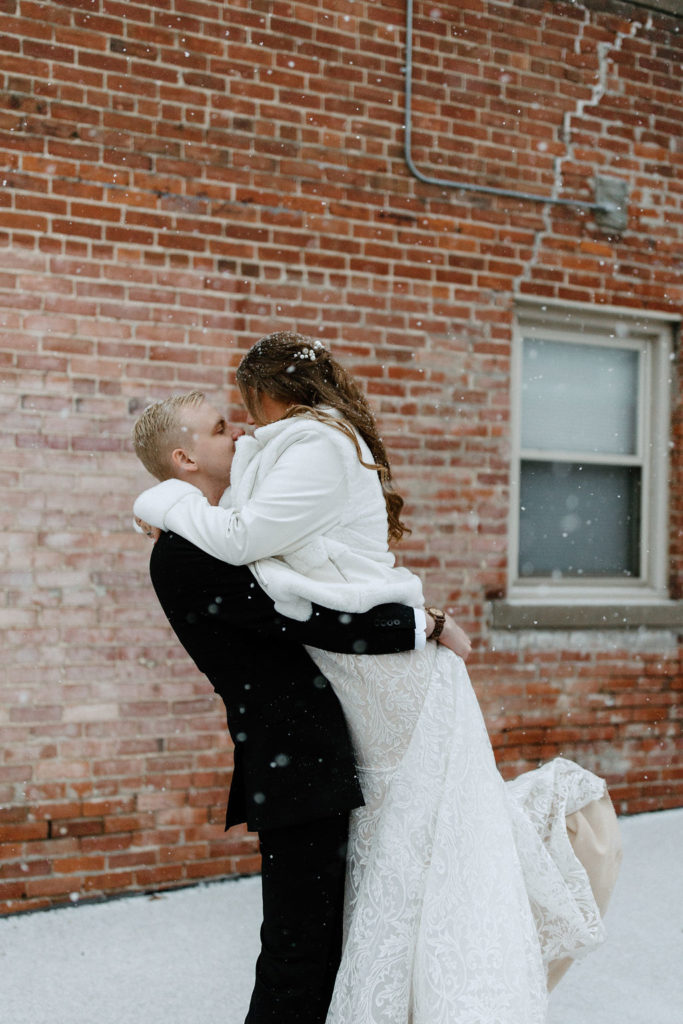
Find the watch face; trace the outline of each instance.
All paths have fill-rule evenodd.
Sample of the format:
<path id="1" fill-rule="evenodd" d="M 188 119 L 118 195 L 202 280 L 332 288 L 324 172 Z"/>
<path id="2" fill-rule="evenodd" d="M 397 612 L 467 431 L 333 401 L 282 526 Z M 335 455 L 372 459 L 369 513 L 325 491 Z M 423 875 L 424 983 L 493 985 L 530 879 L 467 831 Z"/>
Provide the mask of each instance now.
<path id="1" fill-rule="evenodd" d="M 425 609 L 428 614 L 434 619 L 434 628 L 427 639 L 438 640 L 444 628 L 446 616 L 442 610 L 432 606 Z"/>

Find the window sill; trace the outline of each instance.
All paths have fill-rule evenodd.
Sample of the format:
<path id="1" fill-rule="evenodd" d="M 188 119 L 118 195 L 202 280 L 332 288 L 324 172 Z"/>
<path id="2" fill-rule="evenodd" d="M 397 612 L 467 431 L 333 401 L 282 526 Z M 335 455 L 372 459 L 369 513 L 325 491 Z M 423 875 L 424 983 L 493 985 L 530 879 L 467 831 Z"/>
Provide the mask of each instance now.
<path id="1" fill-rule="evenodd" d="M 519 603 L 503 600 L 491 601 L 491 625 L 493 629 L 519 630 L 572 629 L 673 629 L 683 632 L 683 601 L 616 603 Z"/>

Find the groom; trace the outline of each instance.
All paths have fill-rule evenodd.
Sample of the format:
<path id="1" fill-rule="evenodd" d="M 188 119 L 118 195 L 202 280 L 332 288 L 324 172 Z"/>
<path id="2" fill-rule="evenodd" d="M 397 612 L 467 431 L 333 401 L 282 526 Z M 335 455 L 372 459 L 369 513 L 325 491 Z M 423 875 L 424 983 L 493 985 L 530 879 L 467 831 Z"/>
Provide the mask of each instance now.
<path id="1" fill-rule="evenodd" d="M 304 650 L 303 643 L 328 650 L 375 654 L 409 650 L 424 643 L 424 612 L 401 605 L 383 605 L 364 614 L 347 615 L 316 606 L 309 622 L 297 622 L 280 616 L 247 567 L 235 567 L 215 559 L 175 534 L 162 533 L 152 551 L 150 573 L 159 600 L 180 642 L 223 699 L 236 754 L 225 828 L 243 822 L 258 833 L 262 858 L 263 922 L 255 985 L 245 1024 L 324 1024 L 340 958 L 346 844 L 349 811 L 362 804 L 352 747 L 342 710 L 331 687 Z M 194 483 L 215 506 L 228 485 L 235 441 L 239 435 L 201 393 L 195 392 L 151 405 L 134 425 L 135 453 L 157 479 L 176 477 Z M 434 621 L 428 616 L 426 629 L 431 633 Z"/>

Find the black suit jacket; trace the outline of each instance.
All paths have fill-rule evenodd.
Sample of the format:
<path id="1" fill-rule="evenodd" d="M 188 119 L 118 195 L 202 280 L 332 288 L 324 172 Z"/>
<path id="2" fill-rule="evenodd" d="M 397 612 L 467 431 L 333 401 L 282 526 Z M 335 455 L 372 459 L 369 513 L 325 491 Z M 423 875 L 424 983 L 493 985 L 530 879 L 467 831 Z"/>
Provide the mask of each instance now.
<path id="1" fill-rule="evenodd" d="M 404 605 L 386 604 L 362 615 L 345 615 L 315 606 L 313 616 L 305 623 L 281 617 L 246 566 L 235 567 L 219 561 L 177 535 L 163 532 L 151 553 L 150 572 L 155 591 L 175 633 L 200 670 L 205 673 L 226 705 L 228 727 L 235 746 L 235 763 L 227 811 L 226 828 L 245 820 L 252 831 L 302 822 L 363 804 L 356 774 L 354 755 L 342 710 L 332 689 L 301 645 L 305 644 L 334 651 L 381 654 L 414 648 L 414 611 Z"/>

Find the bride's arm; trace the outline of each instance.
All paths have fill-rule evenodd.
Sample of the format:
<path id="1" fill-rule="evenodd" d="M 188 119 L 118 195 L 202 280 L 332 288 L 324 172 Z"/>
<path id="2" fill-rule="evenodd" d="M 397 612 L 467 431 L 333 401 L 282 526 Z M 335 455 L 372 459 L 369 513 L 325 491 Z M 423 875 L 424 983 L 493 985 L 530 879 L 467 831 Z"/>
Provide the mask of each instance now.
<path id="1" fill-rule="evenodd" d="M 327 530 L 337 521 L 340 507 L 346 492 L 343 461 L 336 445 L 316 429 L 295 438 L 279 457 L 253 497 L 239 509 L 211 505 L 198 489 L 182 480 L 169 480 L 146 491 L 136 499 L 134 510 L 136 517 L 153 527 L 177 533 L 209 554 L 233 565 L 245 564 L 276 555 L 286 555 Z"/>

